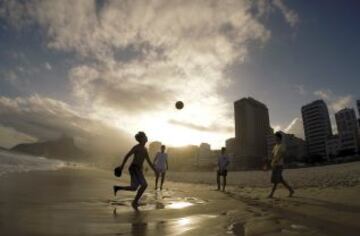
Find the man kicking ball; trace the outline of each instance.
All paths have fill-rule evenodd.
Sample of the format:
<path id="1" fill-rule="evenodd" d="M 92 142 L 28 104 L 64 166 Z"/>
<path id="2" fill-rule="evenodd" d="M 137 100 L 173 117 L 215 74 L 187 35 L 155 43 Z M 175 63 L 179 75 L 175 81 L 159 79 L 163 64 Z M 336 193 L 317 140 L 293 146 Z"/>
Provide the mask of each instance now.
<path id="1" fill-rule="evenodd" d="M 135 136 L 136 141 L 140 144 L 135 145 L 126 155 L 120 167 L 120 171 L 121 173 L 123 168 L 130 156 L 134 155 L 133 160 L 129 168 L 129 171 L 131 179 L 131 186 L 113 186 L 114 195 L 116 195 L 117 191 L 120 190 L 130 191 L 134 191 L 138 190 L 136 195 L 132 203 L 132 207 L 136 210 L 138 210 L 139 200 L 147 187 L 147 182 L 144 176 L 143 171 L 143 163 L 145 159 L 151 168 L 153 169 L 156 175 L 156 170 L 151 162 L 149 157 L 148 152 L 145 146 L 148 140 L 146 134 L 143 132 L 138 132 Z M 139 185 L 141 187 L 138 189 Z"/>

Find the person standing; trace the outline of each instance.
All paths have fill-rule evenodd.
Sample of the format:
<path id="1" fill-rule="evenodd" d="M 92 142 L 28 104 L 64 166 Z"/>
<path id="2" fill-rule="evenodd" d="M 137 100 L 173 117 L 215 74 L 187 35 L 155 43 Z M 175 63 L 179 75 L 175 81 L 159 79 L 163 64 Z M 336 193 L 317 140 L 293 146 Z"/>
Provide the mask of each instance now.
<path id="1" fill-rule="evenodd" d="M 275 135 L 276 143 L 273 149 L 272 153 L 271 166 L 272 170 L 271 181 L 273 184 L 273 186 L 268 198 L 272 198 L 275 191 L 277 187 L 278 183 L 281 183 L 288 189 L 289 193 L 289 197 L 293 197 L 294 191 L 288 184 L 284 179 L 282 175 L 284 163 L 284 159 L 286 154 L 286 149 L 284 145 L 283 143 L 282 145 L 282 135 L 280 132 L 276 132 Z"/>
<path id="2" fill-rule="evenodd" d="M 163 145 L 162 144 L 160 152 L 157 153 L 153 163 L 155 167 L 156 171 L 155 188 L 155 190 L 157 190 L 159 177 L 161 174 L 161 179 L 160 190 L 162 190 L 166 172 L 168 169 L 168 156 L 166 152 L 165 153 L 166 147 L 167 146 Z"/>
<path id="3" fill-rule="evenodd" d="M 156 170 L 150 160 L 147 149 L 146 150 L 145 144 L 147 143 L 148 139 L 144 132 L 138 132 L 135 136 L 136 141 L 139 143 L 133 147 L 126 155 L 122 163 L 119 167 L 121 172 L 130 156 L 134 156 L 131 164 L 129 168 L 129 173 L 131 178 L 131 182 L 130 186 L 113 186 L 114 195 L 116 195 L 117 191 L 121 190 L 130 191 L 138 191 L 132 203 L 132 207 L 136 210 L 138 210 L 139 200 L 146 189 L 148 185 L 143 172 L 143 164 L 145 160 L 148 162 L 149 166 L 153 169 L 156 175 Z"/>
<path id="4" fill-rule="evenodd" d="M 225 191 L 227 174 L 227 169 L 230 162 L 228 157 L 226 154 L 226 150 L 224 146 L 221 150 L 221 154 L 218 159 L 218 163 L 217 178 L 217 184 L 218 188 L 217 189 L 219 192 L 220 188 L 220 176 L 224 177 L 223 178 L 222 192 L 223 191 Z"/>

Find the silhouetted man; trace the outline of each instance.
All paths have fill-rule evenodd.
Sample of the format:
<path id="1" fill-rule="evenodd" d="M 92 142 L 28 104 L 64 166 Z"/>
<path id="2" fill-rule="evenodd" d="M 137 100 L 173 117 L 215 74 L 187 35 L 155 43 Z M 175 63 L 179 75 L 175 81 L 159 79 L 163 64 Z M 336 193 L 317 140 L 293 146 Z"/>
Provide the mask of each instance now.
<path id="1" fill-rule="evenodd" d="M 145 159 L 156 174 L 155 169 L 149 158 L 148 152 L 145 146 L 148 140 L 146 134 L 143 132 L 138 132 L 135 137 L 139 144 L 135 145 L 126 155 L 120 167 L 122 170 L 127 161 L 130 156 L 134 155 L 133 160 L 129 168 L 129 171 L 131 179 L 131 186 L 113 186 L 114 194 L 115 196 L 118 190 L 134 191 L 138 190 L 136 195 L 132 203 L 132 207 L 136 210 L 138 210 L 139 200 L 147 187 L 147 182 L 144 176 L 143 171 L 143 163 Z M 139 185 L 141 187 L 138 189 Z"/>
<path id="2" fill-rule="evenodd" d="M 226 154 L 226 149 L 223 147 L 221 150 L 221 154 L 218 159 L 218 163 L 217 178 L 217 184 L 218 188 L 217 189 L 219 192 L 220 188 L 220 176 L 224 177 L 223 178 L 222 192 L 223 191 L 225 191 L 226 184 L 227 170 L 229 163 L 230 163 L 229 160 L 228 156 Z"/>
<path id="3" fill-rule="evenodd" d="M 167 161 L 168 156 L 167 153 L 165 153 L 166 146 L 164 145 L 161 146 L 161 151 L 157 153 L 155 158 L 154 161 L 154 165 L 156 170 L 155 189 L 156 191 L 158 187 L 158 180 L 160 175 L 161 175 L 161 179 L 160 190 L 162 190 L 166 172 L 168 169 L 168 159 Z"/>
<path id="4" fill-rule="evenodd" d="M 273 183 L 273 187 L 271 192 L 268 197 L 268 198 L 272 198 L 275 191 L 278 183 L 281 183 L 288 189 L 289 193 L 289 197 L 290 197 L 294 194 L 294 190 L 290 187 L 284 179 L 282 175 L 283 168 L 285 155 L 286 155 L 286 150 L 284 144 L 282 144 L 282 135 L 280 132 L 276 132 L 275 135 L 276 140 L 276 144 L 273 149 L 272 154 L 271 164 L 272 170 L 271 182 Z"/>

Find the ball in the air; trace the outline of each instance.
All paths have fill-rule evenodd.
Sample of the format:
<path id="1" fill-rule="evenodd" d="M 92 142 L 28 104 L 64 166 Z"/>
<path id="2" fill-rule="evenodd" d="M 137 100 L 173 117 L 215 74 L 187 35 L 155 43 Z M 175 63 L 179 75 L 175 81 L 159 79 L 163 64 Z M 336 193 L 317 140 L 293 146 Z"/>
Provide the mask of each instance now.
<path id="1" fill-rule="evenodd" d="M 181 101 L 177 101 L 175 105 L 176 109 L 180 110 L 183 109 L 184 105 L 185 104 Z"/>

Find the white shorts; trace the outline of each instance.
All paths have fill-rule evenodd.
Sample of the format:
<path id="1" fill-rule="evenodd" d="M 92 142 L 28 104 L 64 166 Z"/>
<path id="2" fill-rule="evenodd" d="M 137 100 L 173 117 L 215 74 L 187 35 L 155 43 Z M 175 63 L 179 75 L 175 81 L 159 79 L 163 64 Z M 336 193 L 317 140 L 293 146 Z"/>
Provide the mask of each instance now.
<path id="1" fill-rule="evenodd" d="M 156 170 L 158 173 L 162 173 L 161 174 L 166 172 L 166 169 L 164 168 L 157 168 L 156 166 Z"/>

